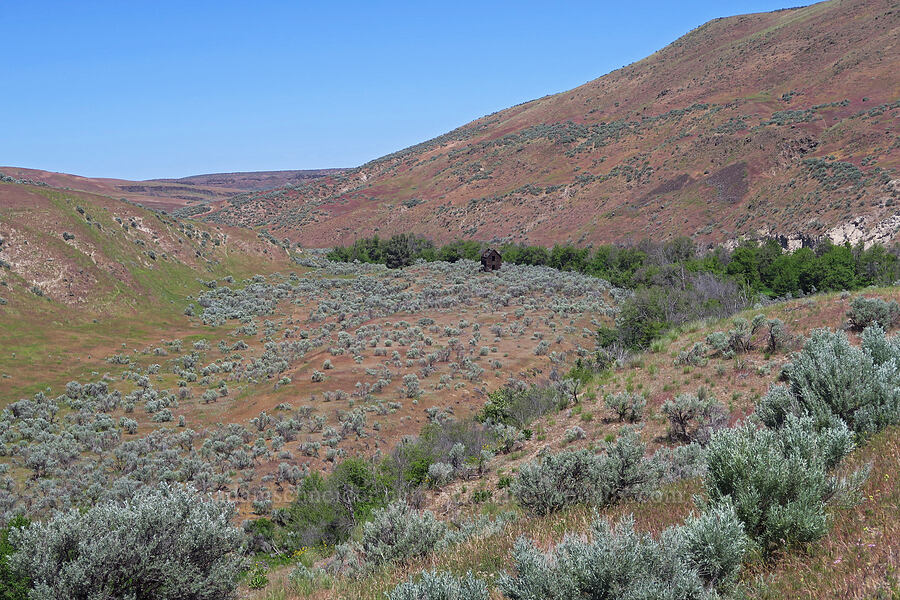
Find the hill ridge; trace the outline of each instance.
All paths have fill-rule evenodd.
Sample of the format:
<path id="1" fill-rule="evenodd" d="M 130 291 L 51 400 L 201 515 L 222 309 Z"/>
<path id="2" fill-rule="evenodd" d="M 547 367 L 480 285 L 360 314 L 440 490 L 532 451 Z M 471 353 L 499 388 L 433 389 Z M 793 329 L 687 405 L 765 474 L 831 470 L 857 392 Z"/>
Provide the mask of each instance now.
<path id="1" fill-rule="evenodd" d="M 309 184 L 215 201 L 205 218 L 216 222 L 266 228 L 274 234 L 312 246 L 328 246 L 368 235 L 414 231 L 441 241 L 472 237 L 488 241 L 567 242 L 583 244 L 690 235 L 704 242 L 728 242 L 740 237 L 775 235 L 795 239 L 829 236 L 836 241 L 893 241 L 892 206 L 898 201 L 900 145 L 893 123 L 900 108 L 900 85 L 892 74 L 899 62 L 895 40 L 900 32 L 900 10 L 887 0 L 830 1 L 810 6 L 715 19 L 696 28 L 647 57 L 573 89 L 526 102 L 479 118 L 444 134 Z"/>

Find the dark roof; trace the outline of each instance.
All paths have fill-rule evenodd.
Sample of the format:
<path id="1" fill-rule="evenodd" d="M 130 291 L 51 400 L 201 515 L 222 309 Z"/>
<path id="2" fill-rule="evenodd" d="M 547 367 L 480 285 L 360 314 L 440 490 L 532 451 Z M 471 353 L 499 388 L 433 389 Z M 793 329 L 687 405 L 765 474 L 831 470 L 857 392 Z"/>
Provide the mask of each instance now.
<path id="1" fill-rule="evenodd" d="M 498 256 L 500 256 L 499 252 L 498 252 L 492 248 L 487 248 L 482 252 L 481 257 L 481 258 L 485 258 L 491 255 L 491 254 L 495 254 Z"/>

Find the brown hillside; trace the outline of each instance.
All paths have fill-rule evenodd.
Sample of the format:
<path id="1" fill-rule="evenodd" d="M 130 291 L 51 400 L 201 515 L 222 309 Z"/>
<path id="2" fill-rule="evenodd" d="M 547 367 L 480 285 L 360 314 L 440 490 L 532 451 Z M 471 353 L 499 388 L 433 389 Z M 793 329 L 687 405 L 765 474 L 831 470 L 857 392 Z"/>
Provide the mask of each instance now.
<path id="1" fill-rule="evenodd" d="M 224 173 L 198 175 L 177 179 L 163 179 L 139 181 L 105 178 L 93 178 L 42 170 L 13 167 L 0 167 L 0 174 L 17 179 L 43 183 L 53 187 L 82 191 L 128 200 L 156 210 L 172 211 L 197 206 L 196 212 L 203 212 L 202 208 L 211 201 L 225 199 L 249 190 L 265 190 L 308 181 L 340 173 L 340 169 Z"/>
<path id="2" fill-rule="evenodd" d="M 649 57 L 567 92 L 542 98 L 482 118 L 442 136 L 331 177 L 280 190 L 247 194 L 216 202 L 217 210 L 206 217 L 217 222 L 265 227 L 279 237 L 288 236 L 310 246 L 326 246 L 363 236 L 414 231 L 441 241 L 464 237 L 547 243 L 625 241 L 688 234 L 706 241 L 727 241 L 743 235 L 823 236 L 840 241 L 891 241 L 898 231 L 900 140 L 896 126 L 900 100 L 900 4 L 893 0 L 833 0 L 803 8 L 717 19 L 698 28 Z"/>

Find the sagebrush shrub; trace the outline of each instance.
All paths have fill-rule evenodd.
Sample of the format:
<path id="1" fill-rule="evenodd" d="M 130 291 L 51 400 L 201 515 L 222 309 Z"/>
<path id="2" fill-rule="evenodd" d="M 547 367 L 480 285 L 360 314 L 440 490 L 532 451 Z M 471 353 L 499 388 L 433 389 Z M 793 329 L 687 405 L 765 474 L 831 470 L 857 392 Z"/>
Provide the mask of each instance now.
<path id="1" fill-rule="evenodd" d="M 776 352 L 783 349 L 793 343 L 794 337 L 788 331 L 783 322 L 779 319 L 775 318 L 767 321 L 768 330 L 766 336 L 766 351 L 770 353 Z"/>
<path id="2" fill-rule="evenodd" d="M 328 574 L 322 569 L 318 567 L 311 568 L 307 567 L 302 563 L 298 563 L 294 569 L 289 574 L 288 579 L 294 589 L 300 592 L 310 593 L 316 589 L 324 586 L 328 581 Z"/>
<path id="3" fill-rule="evenodd" d="M 726 588 L 735 582 L 739 573 L 743 559 L 750 546 L 750 542 L 739 519 L 731 503 L 727 500 L 706 508 L 700 515 L 693 514 L 688 517 L 683 526 L 677 528 L 680 547 L 683 551 L 687 560 L 696 570 L 705 583 L 719 589 Z"/>
<path id="4" fill-rule="evenodd" d="M 574 504 L 589 504 L 604 505 L 623 498 L 637 496 L 647 491 L 655 484 L 657 471 L 649 460 L 644 459 L 644 446 L 636 432 L 628 427 L 613 443 L 607 443 L 603 453 L 599 454 L 586 450 L 565 451 L 550 455 L 522 466 L 511 488 L 512 494 L 523 508 L 536 515 L 544 515 Z"/>
<path id="5" fill-rule="evenodd" d="M 467 573 L 465 577 L 457 577 L 449 573 L 433 571 L 424 571 L 419 578 L 412 577 L 407 581 L 400 584 L 387 594 L 388 600 L 488 600 L 488 587 L 484 581 L 473 576 L 471 572 Z"/>
<path id="6" fill-rule="evenodd" d="M 708 361 L 706 357 L 707 347 L 703 342 L 696 342 L 690 349 L 679 352 L 678 356 L 674 359 L 674 364 L 678 365 L 704 366 Z"/>
<path id="7" fill-rule="evenodd" d="M 399 501 L 390 504 L 385 508 L 374 512 L 371 520 L 364 524 L 359 546 L 369 567 L 423 555 L 434 549 L 447 535 L 447 524 L 437 519 L 431 511 L 418 512 L 413 510 L 404 502 Z"/>
<path id="8" fill-rule="evenodd" d="M 537 515 L 543 515 L 560 510 L 569 505 L 583 503 L 596 503 L 606 496 L 605 482 L 606 474 L 597 455 L 587 450 L 577 450 L 560 452 L 522 466 L 511 488 L 512 494 L 525 509 Z"/>
<path id="9" fill-rule="evenodd" d="M 800 416 L 803 412 L 799 402 L 787 386 L 781 385 L 773 385 L 757 403 L 754 413 L 754 418 L 770 428 L 780 428 L 786 421 L 789 415 Z"/>
<path id="10" fill-rule="evenodd" d="M 547 553 L 542 552 L 529 540 L 521 538 L 516 541 L 513 552 L 515 575 L 503 574 L 498 578 L 498 587 L 511 600 L 569 600 L 585 598 L 641 598 L 663 600 L 713 599 L 714 593 L 707 589 L 699 574 L 688 561 L 681 547 L 676 530 L 666 530 L 659 541 L 635 531 L 633 517 L 629 516 L 614 525 L 603 519 L 595 519 L 590 538 L 569 535 Z"/>
<path id="11" fill-rule="evenodd" d="M 371 520 L 364 523 L 359 541 L 337 545 L 327 568 L 333 572 L 360 575 L 386 564 L 396 562 L 403 562 L 457 544 L 477 535 L 494 535 L 516 518 L 515 513 L 503 513 L 492 520 L 484 515 L 460 523 L 452 529 L 446 522 L 437 519 L 431 511 L 415 511 L 402 501 L 395 501 L 383 509 L 374 511 Z"/>
<path id="12" fill-rule="evenodd" d="M 631 497 L 637 497 L 653 489 L 657 482 L 657 475 L 649 460 L 644 458 L 645 447 L 636 431 L 632 428 L 624 427 L 615 441 L 606 443 L 605 452 L 601 458 L 606 481 L 605 485 L 607 496 L 602 500 L 608 503 Z"/>
<path id="13" fill-rule="evenodd" d="M 229 524 L 235 510 L 231 504 L 203 500 L 194 492 L 180 485 L 161 484 L 156 487 L 140 489 L 129 501 L 98 504 L 83 512 L 75 509 L 55 513 L 48 521 L 34 523 L 26 529 L 15 530 L 13 536 L 18 552 L 11 559 L 12 564 L 32 579 L 31 597 L 52 599 L 137 598 L 179 599 L 190 598 L 213 600 L 232 598 L 243 561 L 239 554 L 243 539 L 241 531 Z"/>
<path id="14" fill-rule="evenodd" d="M 728 413 L 726 408 L 713 397 L 709 396 L 705 388 L 701 388 L 697 395 L 682 394 L 671 400 L 665 402 L 661 408 L 662 413 L 669 419 L 669 435 L 671 439 L 706 443 L 714 431 L 726 425 L 728 420 Z"/>
<path id="15" fill-rule="evenodd" d="M 868 298 L 861 296 L 857 296 L 851 302 L 848 314 L 851 326 L 856 329 L 861 330 L 875 323 L 886 329 L 893 327 L 900 319 L 900 305 L 895 301 L 885 301 L 879 298 Z"/>
<path id="16" fill-rule="evenodd" d="M 791 402 L 780 389 L 774 388 L 761 403 L 760 415 L 769 426 L 777 425 L 780 414 L 795 411 L 813 418 L 817 427 L 832 427 L 840 420 L 858 434 L 869 435 L 900 421 L 900 338 L 886 336 L 883 329 L 877 324 L 864 329 L 860 347 L 853 347 L 844 333 L 825 330 L 814 331 L 802 350 L 794 355 L 790 364 L 785 367 L 784 376 L 788 383 L 788 388 L 796 403 Z"/>
<path id="17" fill-rule="evenodd" d="M 750 322 L 741 317 L 735 317 L 732 321 L 734 328 L 726 332 L 715 332 L 707 336 L 706 342 L 716 351 L 726 358 L 730 358 L 737 354 L 749 352 L 752 348 L 753 337 L 767 322 L 764 315 L 757 313 Z"/>
<path id="18" fill-rule="evenodd" d="M 575 442 L 573 441 L 584 439 L 586 435 L 584 430 L 580 427 L 576 425 L 566 430 L 564 436 L 565 441 L 568 443 Z"/>
<path id="19" fill-rule="evenodd" d="M 696 443 L 691 443 L 672 447 L 662 446 L 650 459 L 651 466 L 660 483 L 669 483 L 680 480 L 700 476 L 706 473 L 706 461 L 705 448 Z"/>
<path id="20" fill-rule="evenodd" d="M 810 542 L 822 536 L 827 531 L 826 502 L 838 491 L 839 483 L 828 473 L 853 447 L 852 434 L 843 423 L 828 429 L 817 430 L 811 419 L 789 415 L 780 429 L 761 429 L 749 423 L 716 432 L 707 449 L 707 463 L 706 490 L 711 503 L 730 502 L 748 535 L 756 541 L 765 553 L 780 547 Z"/>
<path id="21" fill-rule="evenodd" d="M 642 394 L 626 392 L 623 392 L 606 396 L 604 400 L 607 407 L 615 413 L 619 421 L 634 423 L 641 420 L 646 403 L 646 399 Z"/>
<path id="22" fill-rule="evenodd" d="M 433 487 L 440 487 L 451 481 L 453 476 L 454 468 L 449 464 L 441 462 L 435 462 L 430 465 L 428 469 L 428 482 Z"/>

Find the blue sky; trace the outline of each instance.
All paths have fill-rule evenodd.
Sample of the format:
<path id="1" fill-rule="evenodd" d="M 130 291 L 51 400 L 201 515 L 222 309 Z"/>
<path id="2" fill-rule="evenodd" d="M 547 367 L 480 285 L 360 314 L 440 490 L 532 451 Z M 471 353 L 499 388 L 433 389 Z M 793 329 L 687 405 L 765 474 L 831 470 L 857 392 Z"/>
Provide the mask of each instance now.
<path id="1" fill-rule="evenodd" d="M 530 2 L 268 2 L 118 1 L 114 2 L 16 0 L 0 3 L 0 116 L 0 165 L 22 166 L 87 175 L 141 179 L 213 172 L 353 166 L 440 134 L 483 115 L 531 99 L 571 88 L 646 56 L 712 17 L 784 8 L 784 1 L 752 0 L 733 2 Z"/>

